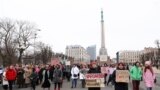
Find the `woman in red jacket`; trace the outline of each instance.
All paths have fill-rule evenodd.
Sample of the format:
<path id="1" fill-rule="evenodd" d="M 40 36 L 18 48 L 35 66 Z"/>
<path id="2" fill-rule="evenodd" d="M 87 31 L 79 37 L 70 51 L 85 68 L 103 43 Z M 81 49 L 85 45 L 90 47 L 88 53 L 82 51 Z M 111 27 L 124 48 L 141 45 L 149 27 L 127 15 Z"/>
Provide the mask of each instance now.
<path id="1" fill-rule="evenodd" d="M 9 90 L 12 90 L 12 86 L 14 81 L 15 81 L 16 77 L 16 72 L 12 65 L 11 65 L 7 71 L 6 72 L 6 77 L 9 83 Z"/>

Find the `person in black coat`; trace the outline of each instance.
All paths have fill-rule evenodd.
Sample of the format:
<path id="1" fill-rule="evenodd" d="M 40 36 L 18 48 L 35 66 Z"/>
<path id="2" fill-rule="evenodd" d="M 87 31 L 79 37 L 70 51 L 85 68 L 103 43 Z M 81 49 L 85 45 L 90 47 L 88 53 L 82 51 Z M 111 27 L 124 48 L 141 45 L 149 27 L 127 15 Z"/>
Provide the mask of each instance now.
<path id="1" fill-rule="evenodd" d="M 42 82 L 43 76 L 43 72 L 45 69 L 44 65 L 42 65 L 40 71 L 39 70 L 39 75 L 40 85 Z"/>
<path id="2" fill-rule="evenodd" d="M 17 72 L 17 80 L 18 88 L 22 88 L 24 85 L 24 80 L 25 82 L 24 77 L 24 71 L 22 67 L 20 66 Z"/>
<path id="3" fill-rule="evenodd" d="M 32 90 L 35 90 L 36 88 L 36 82 L 38 78 L 38 74 L 35 72 L 35 68 L 32 68 L 32 72 L 30 76 L 29 77 L 31 82 L 31 86 Z"/>
<path id="4" fill-rule="evenodd" d="M 118 82 L 116 82 L 116 70 L 121 70 L 126 70 L 124 64 L 123 63 L 119 63 L 117 67 L 118 68 L 114 71 L 112 77 L 113 75 L 113 79 L 115 86 L 115 90 L 128 90 L 128 83 Z M 128 76 L 128 78 L 129 78 L 129 77 Z"/>
<path id="5" fill-rule="evenodd" d="M 90 69 L 89 69 L 88 73 L 101 73 L 100 69 L 98 68 L 96 63 L 94 62 L 93 62 Z M 101 90 L 101 88 L 99 87 L 92 87 L 94 88 L 89 87 L 88 90 Z"/>

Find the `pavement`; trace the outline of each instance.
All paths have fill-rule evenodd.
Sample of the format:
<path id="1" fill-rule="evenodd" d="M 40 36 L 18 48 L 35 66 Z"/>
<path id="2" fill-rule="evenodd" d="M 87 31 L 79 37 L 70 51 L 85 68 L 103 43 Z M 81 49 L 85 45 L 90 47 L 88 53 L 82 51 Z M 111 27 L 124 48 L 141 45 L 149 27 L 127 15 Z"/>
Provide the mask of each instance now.
<path id="1" fill-rule="evenodd" d="M 66 81 L 67 80 L 64 80 L 63 87 L 60 89 L 62 90 L 87 90 L 87 88 L 81 88 L 81 83 L 79 80 L 78 83 L 77 88 L 73 88 L 73 89 L 71 87 L 71 83 Z M 114 87 L 110 85 L 108 86 L 107 86 L 103 88 L 100 89 L 102 90 L 114 90 Z M 140 85 L 140 90 L 146 90 L 145 86 L 143 82 L 143 80 Z M 13 90 L 31 90 L 30 86 L 29 88 L 23 88 L 19 89 L 16 87 L 15 86 Z M 154 90 L 160 90 L 160 85 L 157 85 L 157 83 L 153 89 Z M 40 85 L 36 87 L 36 90 L 43 90 Z M 132 90 L 132 86 L 130 82 L 129 85 L 129 90 Z M 52 83 L 51 88 L 50 90 L 54 90 L 54 83 L 53 85 Z M 0 85 L 0 90 L 3 90 L 1 86 Z M 160 79 L 157 80 L 160 81 Z M 48 90 L 47 88 L 46 90 Z"/>

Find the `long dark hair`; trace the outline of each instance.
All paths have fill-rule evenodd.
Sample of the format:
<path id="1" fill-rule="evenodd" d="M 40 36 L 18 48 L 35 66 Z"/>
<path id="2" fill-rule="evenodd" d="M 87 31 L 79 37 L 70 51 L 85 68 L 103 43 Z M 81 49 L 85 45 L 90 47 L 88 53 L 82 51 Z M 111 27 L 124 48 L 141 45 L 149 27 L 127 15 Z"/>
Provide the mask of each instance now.
<path id="1" fill-rule="evenodd" d="M 145 66 L 144 71 L 145 73 L 147 70 L 148 68 L 151 72 L 153 76 L 153 70 L 151 66 Z"/>
<path id="2" fill-rule="evenodd" d="M 123 70 L 125 70 L 125 66 L 124 63 L 120 62 L 119 64 L 118 62 L 117 69 L 117 70 L 121 69 L 119 67 L 121 64 L 123 67 L 122 71 Z"/>

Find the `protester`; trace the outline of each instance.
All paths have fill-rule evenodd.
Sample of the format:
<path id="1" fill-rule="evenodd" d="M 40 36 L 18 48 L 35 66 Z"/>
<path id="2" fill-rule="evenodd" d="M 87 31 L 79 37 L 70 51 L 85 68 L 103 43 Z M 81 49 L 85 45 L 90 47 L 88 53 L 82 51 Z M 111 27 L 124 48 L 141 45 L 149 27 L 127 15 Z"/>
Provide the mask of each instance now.
<path id="1" fill-rule="evenodd" d="M 114 65 L 111 65 L 109 68 L 109 72 L 108 70 L 109 74 L 109 78 L 107 83 L 107 87 L 111 81 L 111 83 L 113 86 L 114 84 L 112 75 L 115 70 L 116 69 Z"/>
<path id="2" fill-rule="evenodd" d="M 24 71 L 22 67 L 23 66 L 19 66 L 17 73 L 17 80 L 18 88 L 23 88 L 24 86 L 24 81 L 25 83 L 24 78 Z"/>
<path id="3" fill-rule="evenodd" d="M 39 74 L 40 69 L 38 65 L 35 65 L 35 70 L 36 74 Z M 37 85 L 39 85 L 39 76 L 36 82 Z"/>
<path id="4" fill-rule="evenodd" d="M 147 89 L 148 90 L 152 90 L 152 89 L 154 85 L 155 75 L 152 68 L 150 61 L 146 61 L 145 64 L 145 66 L 143 74 L 143 78 L 145 85 Z"/>
<path id="5" fill-rule="evenodd" d="M 27 65 L 25 69 L 24 68 L 24 73 L 25 85 L 26 89 L 30 83 L 30 78 L 29 78 L 32 72 L 31 68 Z"/>
<path id="6" fill-rule="evenodd" d="M 0 85 L 2 83 L 2 79 L 3 73 L 3 69 L 0 65 Z"/>
<path id="7" fill-rule="evenodd" d="M 33 68 L 30 76 L 29 77 L 29 78 L 31 82 L 31 86 L 32 90 L 35 90 L 36 88 L 36 82 L 38 78 L 37 79 L 38 76 L 36 72 L 35 73 L 35 68 Z"/>
<path id="8" fill-rule="evenodd" d="M 45 66 L 43 65 L 41 65 L 40 70 L 38 74 L 39 75 L 40 85 L 42 83 L 43 75 L 43 71 L 45 70 Z"/>
<path id="9" fill-rule="evenodd" d="M 108 65 L 105 63 L 103 67 L 105 67 L 106 71 L 104 74 L 104 84 L 107 84 L 107 76 L 108 72 L 107 68 L 108 70 Z"/>
<path id="10" fill-rule="evenodd" d="M 101 73 L 101 71 L 98 67 L 96 63 L 97 62 L 92 62 L 91 66 L 88 72 L 89 73 Z M 101 88 L 99 87 L 92 87 L 94 88 L 90 87 L 89 86 L 88 90 L 101 90 Z"/>
<path id="11" fill-rule="evenodd" d="M 140 63 L 138 62 L 137 61 L 133 67 L 132 67 L 130 71 L 130 75 L 132 80 L 133 90 L 139 90 L 139 87 L 142 75 L 142 71 L 140 67 Z"/>
<path id="12" fill-rule="evenodd" d="M 117 68 L 113 73 L 112 77 L 114 82 L 114 84 L 115 88 L 114 86 L 115 90 L 128 90 L 128 83 L 126 82 L 127 83 L 123 82 L 117 82 L 116 80 L 116 76 L 117 78 L 116 73 L 117 71 L 116 70 L 126 70 L 125 67 L 126 66 L 122 63 L 119 63 L 117 67 Z M 129 77 L 125 77 L 128 78 L 129 80 Z"/>
<path id="13" fill-rule="evenodd" d="M 53 76 L 54 71 L 55 67 L 54 66 L 50 66 L 50 76 Z M 53 81 L 53 77 L 51 77 L 51 81 Z M 40 70 L 41 70 L 41 69 L 40 68 Z"/>
<path id="14" fill-rule="evenodd" d="M 77 81 L 79 72 L 79 68 L 75 65 L 74 64 L 71 70 L 71 74 L 72 84 L 71 88 L 76 88 L 77 86 Z"/>
<path id="15" fill-rule="evenodd" d="M 66 66 L 62 64 L 62 66 L 63 78 L 64 80 L 66 77 Z"/>
<path id="16" fill-rule="evenodd" d="M 5 68 L 3 73 L 2 80 L 3 89 L 6 90 L 8 90 L 8 85 L 9 85 L 8 81 L 6 77 L 6 74 L 7 68 Z"/>
<path id="17" fill-rule="evenodd" d="M 55 86 L 54 85 L 54 90 L 61 90 L 60 89 L 63 76 L 63 73 L 60 67 L 60 65 L 56 65 L 53 75 L 53 79 Z M 57 88 L 58 85 L 58 89 Z"/>
<path id="18" fill-rule="evenodd" d="M 85 66 L 86 65 L 82 65 L 80 71 L 80 77 L 79 75 L 81 82 L 82 88 L 85 88 L 85 75 L 87 72 L 87 70 Z"/>
<path id="19" fill-rule="evenodd" d="M 50 76 L 51 78 L 50 74 L 49 65 L 46 65 L 46 67 L 43 72 L 42 74 L 43 76 L 42 82 L 42 86 L 43 90 L 45 90 L 45 88 L 49 88 L 47 89 L 50 90 L 51 83 L 51 79 Z"/>
<path id="20" fill-rule="evenodd" d="M 9 83 L 9 90 L 12 90 L 12 87 L 13 83 L 16 79 L 16 72 L 12 65 L 10 65 L 9 69 L 7 69 L 6 73 L 6 77 Z"/>
<path id="21" fill-rule="evenodd" d="M 68 83 L 70 81 L 71 73 L 71 68 L 68 64 L 66 67 L 66 76 Z"/>

